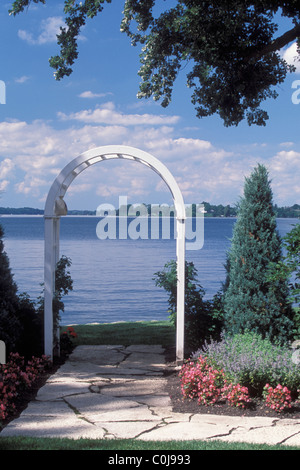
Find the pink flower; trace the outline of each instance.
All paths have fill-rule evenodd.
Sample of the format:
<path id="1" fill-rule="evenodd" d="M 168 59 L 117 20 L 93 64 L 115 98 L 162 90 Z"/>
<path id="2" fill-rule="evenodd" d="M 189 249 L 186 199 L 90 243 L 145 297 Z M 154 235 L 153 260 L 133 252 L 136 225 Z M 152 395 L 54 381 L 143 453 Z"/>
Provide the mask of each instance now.
<path id="1" fill-rule="evenodd" d="M 266 406 L 278 412 L 282 412 L 285 408 L 291 408 L 291 392 L 286 386 L 282 387 L 280 383 L 274 388 L 267 384 L 264 388 L 263 395 L 265 400 Z"/>

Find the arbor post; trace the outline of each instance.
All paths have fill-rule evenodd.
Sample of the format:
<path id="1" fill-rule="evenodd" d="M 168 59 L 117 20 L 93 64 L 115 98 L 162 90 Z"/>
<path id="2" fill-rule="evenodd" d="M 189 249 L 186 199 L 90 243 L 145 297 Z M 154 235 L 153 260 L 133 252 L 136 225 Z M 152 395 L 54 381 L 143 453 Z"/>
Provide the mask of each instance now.
<path id="1" fill-rule="evenodd" d="M 56 266 L 59 259 L 59 239 L 60 219 L 59 215 L 54 217 L 45 217 L 45 240 L 44 263 L 44 351 L 45 355 L 49 356 L 52 361 L 53 358 L 53 299 L 55 291 L 55 278 Z M 59 340 L 59 331 L 55 331 L 56 339 Z M 59 345 L 59 341 L 55 342 Z"/>
<path id="2" fill-rule="evenodd" d="M 177 331 L 176 338 L 176 363 L 182 363 L 184 358 L 184 328 L 185 294 L 185 220 L 177 217 L 177 242 L 176 246 L 177 264 L 177 304 L 176 327 Z"/>

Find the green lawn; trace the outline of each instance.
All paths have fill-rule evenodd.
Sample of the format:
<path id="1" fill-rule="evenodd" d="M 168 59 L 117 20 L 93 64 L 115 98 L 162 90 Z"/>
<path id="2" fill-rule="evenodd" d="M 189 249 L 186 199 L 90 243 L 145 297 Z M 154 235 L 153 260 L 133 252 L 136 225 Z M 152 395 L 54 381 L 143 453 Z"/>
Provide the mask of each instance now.
<path id="1" fill-rule="evenodd" d="M 73 326 L 78 336 L 74 341 L 76 345 L 119 344 L 126 346 L 137 344 L 144 344 L 148 345 L 155 344 L 160 344 L 165 347 L 170 346 L 175 346 L 175 327 L 168 321 L 160 321 L 146 322 L 124 322 L 108 324 L 82 325 Z M 61 330 L 64 331 L 65 327 Z"/>
<path id="2" fill-rule="evenodd" d="M 132 451 L 178 451 L 229 450 L 265 450 L 300 450 L 300 447 L 284 446 L 275 446 L 241 443 L 227 443 L 220 441 L 173 441 L 169 442 L 153 441 L 148 442 L 131 439 L 118 439 L 114 440 L 92 439 L 81 439 L 75 440 L 69 439 L 47 438 L 30 438 L 20 437 L 12 438 L 0 437 L 0 450 L 94 450 L 115 451 L 119 450 Z"/>

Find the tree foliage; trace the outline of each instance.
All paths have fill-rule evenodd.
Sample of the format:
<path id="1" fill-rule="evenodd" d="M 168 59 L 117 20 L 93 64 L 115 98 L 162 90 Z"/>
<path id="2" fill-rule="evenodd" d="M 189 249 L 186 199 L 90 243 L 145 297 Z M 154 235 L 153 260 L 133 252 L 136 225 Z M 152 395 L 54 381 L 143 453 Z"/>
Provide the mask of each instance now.
<path id="1" fill-rule="evenodd" d="M 63 255 L 62 255 L 57 264 L 56 263 L 55 278 L 55 289 L 53 297 L 53 333 L 54 347 L 58 349 L 57 338 L 57 330 L 59 327 L 61 319 L 60 312 L 64 312 L 64 306 L 63 297 L 73 290 L 73 281 L 70 273 L 68 270 L 72 263 L 71 259 Z M 37 305 L 37 310 L 42 319 L 43 324 L 44 312 L 44 289 L 40 297 L 39 297 Z"/>
<path id="2" fill-rule="evenodd" d="M 272 203 L 272 192 L 266 168 L 262 165 L 258 165 L 249 178 L 245 178 L 244 195 L 240 202 L 238 216 L 233 232 L 233 236 L 230 250 L 228 254 L 227 265 L 228 272 L 224 298 L 224 310 L 225 328 L 231 334 L 243 333 L 248 330 L 258 333 L 264 337 L 282 342 L 290 340 L 293 332 L 293 313 L 288 297 L 289 291 L 287 282 L 273 282 L 269 277 L 269 270 L 271 265 L 280 263 L 282 259 L 281 240 L 276 227 L 276 219 Z"/>
<path id="3" fill-rule="evenodd" d="M 272 263 L 269 268 L 269 280 L 277 286 L 287 282 L 289 283 L 289 296 L 290 300 L 293 304 L 295 310 L 294 319 L 295 334 L 299 339 L 300 335 L 300 225 L 298 222 L 293 228 L 283 239 L 284 255 L 280 261 L 276 263 Z"/>
<path id="4" fill-rule="evenodd" d="M 17 286 L 13 278 L 10 267 L 9 259 L 4 249 L 4 241 L 3 243 L 4 232 L 1 225 L 0 227 L 0 339 L 5 342 L 6 345 L 7 353 L 12 352 L 19 339 L 21 326 L 20 322 L 17 316 L 18 304 Z"/>
<path id="5" fill-rule="evenodd" d="M 17 352 L 28 359 L 33 355 L 37 356 L 43 353 L 43 341 L 44 297 L 43 293 L 36 301 L 31 300 L 27 293 L 18 293 L 18 288 L 13 278 L 8 257 L 4 249 L 4 231 L 0 224 L 0 340 L 4 341 L 8 355 L 11 352 Z M 53 301 L 53 312 L 54 328 L 58 329 L 60 318 L 60 312 L 64 312 L 63 296 L 67 295 L 73 288 L 73 282 L 70 273 L 68 269 L 71 265 L 71 260 L 63 255 L 58 262 L 56 267 L 55 278 L 55 291 Z"/>
<path id="6" fill-rule="evenodd" d="M 237 125 L 246 118 L 249 125 L 265 125 L 269 115 L 261 107 L 262 102 L 269 98 L 275 99 L 278 95 L 276 88 L 295 67 L 287 64 L 280 54 L 281 48 L 296 40 L 300 52 L 300 0 L 213 0 L 209 1 L 189 0 L 173 0 L 172 4 L 158 0 L 125 0 L 121 30 L 130 37 L 133 45 L 142 44 L 140 75 L 141 79 L 139 97 L 157 99 L 164 108 L 170 103 L 175 80 L 183 69 L 187 68 L 187 86 L 193 90 L 191 98 L 199 118 L 217 114 L 222 118 L 225 126 Z M 111 0 L 65 0 L 64 9 L 66 26 L 62 27 L 57 41 L 60 48 L 60 54 L 50 58 L 50 64 L 55 70 L 55 78 L 59 80 L 72 73 L 72 66 L 78 57 L 77 43 L 81 28 L 86 24 L 87 19 L 92 18 L 102 11 L 105 3 L 111 3 Z M 47 0 L 15 0 L 10 11 L 13 16 L 23 11 L 31 2 L 45 4 Z M 278 36 L 278 14 L 291 22 L 290 29 Z"/>
<path id="7" fill-rule="evenodd" d="M 197 279 L 197 270 L 192 262 L 185 261 L 185 339 L 188 348 L 194 351 L 202 345 L 205 340 L 218 337 L 220 333 L 222 324 L 218 319 L 213 317 L 212 306 L 210 302 L 204 300 L 205 291 L 199 283 Z M 170 262 L 166 263 L 162 271 L 156 272 L 154 278 L 156 285 L 165 289 L 169 296 L 169 307 L 170 319 L 176 327 L 177 309 L 177 265 L 175 260 L 171 260 Z"/>
<path id="8" fill-rule="evenodd" d="M 270 280 L 274 282 L 285 282 L 287 279 L 290 283 L 290 300 L 299 306 L 300 302 L 300 225 L 299 223 L 293 226 L 295 227 L 283 238 L 283 245 L 286 253 L 282 259 L 277 264 L 273 263 L 270 267 Z"/>

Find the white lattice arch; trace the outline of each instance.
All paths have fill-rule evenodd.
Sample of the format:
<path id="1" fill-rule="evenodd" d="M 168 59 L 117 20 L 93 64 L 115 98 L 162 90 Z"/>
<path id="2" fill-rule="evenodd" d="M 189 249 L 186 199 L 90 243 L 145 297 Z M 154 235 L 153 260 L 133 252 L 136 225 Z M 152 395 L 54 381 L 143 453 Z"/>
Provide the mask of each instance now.
<path id="1" fill-rule="evenodd" d="M 53 359 L 53 295 L 55 288 L 55 268 L 59 258 L 59 229 L 60 217 L 67 214 L 67 209 L 64 199 L 65 194 L 73 180 L 83 171 L 94 164 L 105 160 L 116 159 L 134 160 L 143 164 L 155 171 L 166 183 L 173 197 L 176 215 L 176 229 L 177 233 L 176 244 L 177 268 L 177 317 L 176 340 L 176 358 L 178 362 L 182 362 L 184 357 L 184 307 L 185 285 L 185 207 L 182 195 L 177 183 L 168 169 L 157 159 L 148 153 L 132 147 L 111 145 L 96 148 L 83 153 L 67 164 L 54 181 L 49 191 L 44 209 L 45 229 L 44 290 L 44 353 Z"/>

